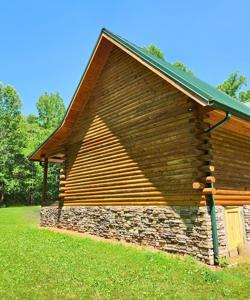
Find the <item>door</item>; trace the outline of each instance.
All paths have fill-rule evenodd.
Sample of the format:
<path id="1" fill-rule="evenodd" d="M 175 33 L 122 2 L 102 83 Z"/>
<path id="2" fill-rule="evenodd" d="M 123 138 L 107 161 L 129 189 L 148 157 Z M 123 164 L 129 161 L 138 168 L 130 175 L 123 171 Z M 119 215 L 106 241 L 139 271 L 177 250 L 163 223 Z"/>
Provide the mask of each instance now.
<path id="1" fill-rule="evenodd" d="M 237 249 L 238 247 L 243 245 L 244 243 L 243 224 L 242 220 L 240 207 L 225 207 L 226 224 L 227 230 L 227 234 L 228 252 L 233 251 Z"/>

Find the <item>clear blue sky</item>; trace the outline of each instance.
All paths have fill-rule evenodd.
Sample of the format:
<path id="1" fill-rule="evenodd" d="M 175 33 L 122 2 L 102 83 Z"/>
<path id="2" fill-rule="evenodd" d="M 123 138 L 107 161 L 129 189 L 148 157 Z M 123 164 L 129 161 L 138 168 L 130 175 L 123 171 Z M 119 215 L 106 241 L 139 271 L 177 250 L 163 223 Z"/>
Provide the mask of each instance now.
<path id="1" fill-rule="evenodd" d="M 69 103 L 93 48 L 101 28 L 105 27 L 139 45 L 156 44 L 165 54 L 166 59 L 170 61 L 180 60 L 193 70 L 197 76 L 213 85 L 220 83 L 233 71 L 238 69 L 250 79 L 250 25 L 249 21 L 250 1 L 245 0 L 217 0 L 203 1 L 199 0 L 151 1 L 123 0 L 103 1 L 91 0 L 87 1 L 79 0 L 15 0 L 0 0 L 0 82 L 13 85 L 19 93 L 23 102 L 23 110 L 25 114 L 36 112 L 35 103 L 40 95 L 46 91 L 51 92 L 58 91 L 64 99 L 66 104 Z"/>

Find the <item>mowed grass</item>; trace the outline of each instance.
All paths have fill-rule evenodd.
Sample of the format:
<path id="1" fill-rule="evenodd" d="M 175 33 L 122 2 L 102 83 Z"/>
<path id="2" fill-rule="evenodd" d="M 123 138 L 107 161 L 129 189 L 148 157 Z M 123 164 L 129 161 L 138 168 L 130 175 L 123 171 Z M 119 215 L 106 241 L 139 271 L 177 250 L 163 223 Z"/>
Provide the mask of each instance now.
<path id="1" fill-rule="evenodd" d="M 236 267 L 215 271 L 198 263 L 192 258 L 181 258 L 156 252 L 154 253 L 125 246 L 102 242 L 80 237 L 57 233 L 38 228 L 39 216 L 39 207 L 21 207 L 0 209 L 0 299 L 106 299 L 250 299 L 250 265 L 240 265 Z"/>

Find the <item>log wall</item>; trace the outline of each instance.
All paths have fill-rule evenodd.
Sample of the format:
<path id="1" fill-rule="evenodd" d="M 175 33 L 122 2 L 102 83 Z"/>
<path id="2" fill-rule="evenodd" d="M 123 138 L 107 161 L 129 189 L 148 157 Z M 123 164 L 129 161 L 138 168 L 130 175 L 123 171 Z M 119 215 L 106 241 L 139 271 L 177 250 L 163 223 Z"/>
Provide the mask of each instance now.
<path id="1" fill-rule="evenodd" d="M 197 111 L 193 101 L 125 53 L 115 47 L 111 53 L 90 97 L 88 102 L 81 113 L 66 146 L 65 174 L 61 179 L 61 196 L 64 201 L 64 205 L 162 205 L 166 204 L 170 205 L 205 204 L 201 200 L 201 191 L 192 189 L 192 183 L 203 174 L 198 168 L 204 163 L 196 158 L 204 152 L 196 146 L 201 142 L 196 138 L 197 128 L 196 119 Z"/>
<path id="2" fill-rule="evenodd" d="M 233 118 L 228 123 L 214 130 L 211 135 L 212 154 L 215 168 L 214 175 L 216 179 L 215 185 L 216 189 L 215 200 L 217 205 L 250 205 L 250 140 L 248 131 L 242 125 L 237 123 Z M 211 125 L 215 123 L 213 116 L 216 113 L 212 112 L 210 114 Z"/>

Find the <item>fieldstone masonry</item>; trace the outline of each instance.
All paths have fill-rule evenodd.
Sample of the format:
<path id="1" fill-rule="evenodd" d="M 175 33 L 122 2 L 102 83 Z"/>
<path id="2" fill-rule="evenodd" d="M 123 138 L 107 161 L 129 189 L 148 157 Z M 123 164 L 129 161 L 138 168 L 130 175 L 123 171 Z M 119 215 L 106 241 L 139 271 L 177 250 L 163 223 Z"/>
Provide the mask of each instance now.
<path id="1" fill-rule="evenodd" d="M 246 237 L 246 241 L 249 247 L 250 247 L 250 205 L 246 205 L 248 206 L 244 206 L 243 209 L 244 221 L 246 232 L 245 231 L 246 236 L 244 237 Z"/>
<path id="2" fill-rule="evenodd" d="M 224 207 L 222 206 L 216 206 L 216 216 L 217 226 L 217 230 L 219 245 L 219 255 L 220 257 L 224 257 L 228 255 L 227 246 L 227 240 L 226 229 L 225 218 L 225 214 Z"/>
<path id="3" fill-rule="evenodd" d="M 58 208 L 54 206 L 49 206 L 41 208 L 41 226 L 48 227 L 54 227 L 88 233 L 109 239 L 124 240 L 128 242 L 152 246 L 165 251 L 176 253 L 192 255 L 209 264 L 214 264 L 211 223 L 211 219 L 208 207 L 176 206 L 117 206 L 83 207 L 79 206 Z M 219 256 L 227 256 L 227 248 L 224 207 L 217 205 L 216 210 L 219 245 Z M 246 230 L 246 237 L 250 243 L 250 206 L 245 206 L 244 211 Z"/>
<path id="4" fill-rule="evenodd" d="M 60 209 L 51 206 L 49 207 L 43 207 L 41 211 L 41 226 L 55 227 L 82 232 L 85 232 L 106 238 L 111 238 L 139 244 L 149 245 L 168 252 L 192 255 L 209 264 L 213 264 L 213 258 L 211 224 L 210 216 L 207 207 L 175 206 L 158 207 L 154 206 L 141 207 L 137 206 L 85 207 L 64 207 Z"/>

